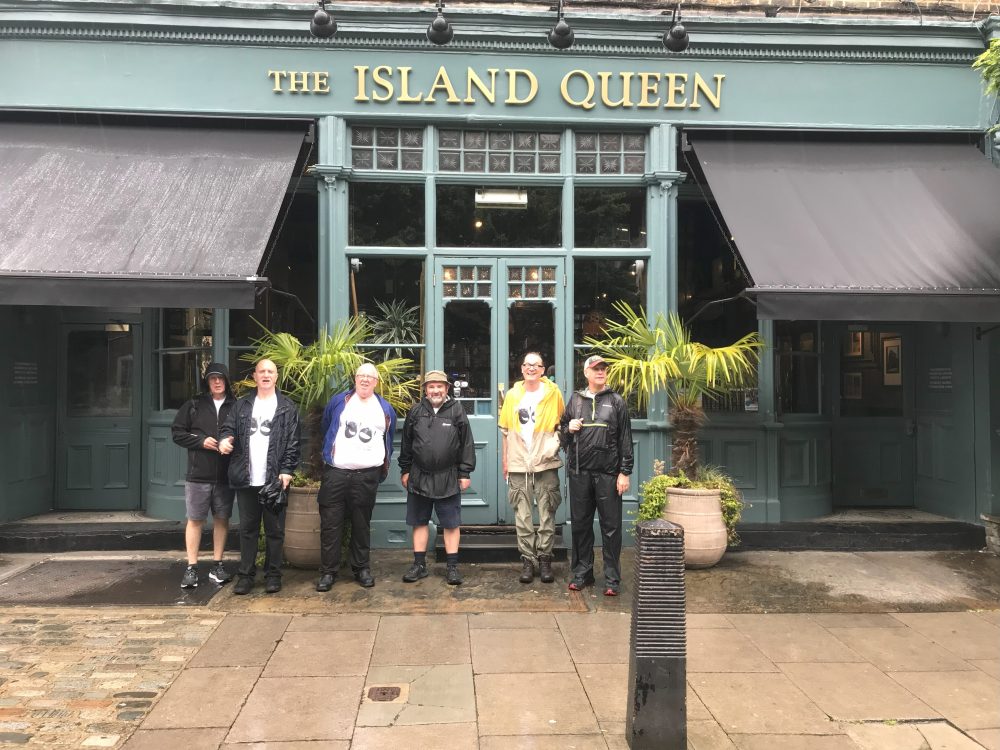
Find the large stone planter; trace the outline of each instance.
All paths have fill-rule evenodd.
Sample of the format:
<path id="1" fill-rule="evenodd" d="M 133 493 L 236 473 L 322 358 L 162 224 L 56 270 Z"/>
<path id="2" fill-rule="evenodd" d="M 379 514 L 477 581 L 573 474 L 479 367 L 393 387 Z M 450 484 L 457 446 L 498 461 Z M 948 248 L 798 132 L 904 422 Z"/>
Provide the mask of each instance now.
<path id="1" fill-rule="evenodd" d="M 1000 515 L 981 514 L 981 518 L 984 522 L 986 533 L 986 545 L 988 550 L 996 555 L 1000 555 Z"/>
<path id="2" fill-rule="evenodd" d="M 667 493 L 667 503 L 662 514 L 664 519 L 684 528 L 684 542 L 685 568 L 708 568 L 719 562 L 726 550 L 728 536 L 721 509 L 720 490 L 710 489 L 668 488 Z"/>
<path id="3" fill-rule="evenodd" d="M 283 555 L 286 562 L 293 566 L 301 568 L 318 569 L 320 562 L 320 520 L 317 501 L 318 487 L 290 487 L 288 491 L 288 506 L 285 519 L 285 540 L 283 550 Z"/>

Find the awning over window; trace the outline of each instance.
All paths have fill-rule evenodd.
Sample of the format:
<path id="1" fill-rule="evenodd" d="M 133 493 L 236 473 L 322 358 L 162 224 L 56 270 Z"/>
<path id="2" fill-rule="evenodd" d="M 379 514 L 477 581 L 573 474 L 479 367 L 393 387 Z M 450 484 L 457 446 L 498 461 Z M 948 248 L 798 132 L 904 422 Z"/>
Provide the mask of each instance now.
<path id="1" fill-rule="evenodd" d="M 761 319 L 785 319 L 1000 322 L 1000 171 L 973 146 L 959 144 L 729 139 L 689 133 L 689 137 L 737 248 L 750 273 Z"/>
<path id="2" fill-rule="evenodd" d="M 0 122 L 0 304 L 162 307 L 253 307 L 259 267 L 295 165 L 305 129 L 225 129 L 42 124 Z"/>

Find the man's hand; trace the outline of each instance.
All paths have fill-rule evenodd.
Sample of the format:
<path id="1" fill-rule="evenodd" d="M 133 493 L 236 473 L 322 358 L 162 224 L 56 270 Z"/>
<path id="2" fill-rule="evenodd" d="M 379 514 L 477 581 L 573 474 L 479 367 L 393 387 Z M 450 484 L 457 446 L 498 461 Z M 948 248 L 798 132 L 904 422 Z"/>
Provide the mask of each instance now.
<path id="1" fill-rule="evenodd" d="M 620 495 L 624 495 L 628 490 L 630 486 L 630 477 L 627 475 L 619 473 L 616 484 L 617 493 Z"/>
<path id="2" fill-rule="evenodd" d="M 226 455 L 230 454 L 233 450 L 234 440 L 232 437 L 228 437 L 219 442 L 218 446 L 218 450 L 221 454 Z"/>
<path id="3" fill-rule="evenodd" d="M 281 481 L 283 489 L 287 489 L 289 485 L 292 480 L 292 475 L 288 474 L 279 474 L 279 480 Z"/>
<path id="4" fill-rule="evenodd" d="M 219 444 L 216 438 L 210 436 L 205 438 L 203 442 L 203 446 L 206 450 L 215 451 L 219 450 Z"/>
<path id="5" fill-rule="evenodd" d="M 409 473 L 406 473 L 401 475 L 401 482 L 402 486 L 406 489 L 408 489 L 408 483 Z"/>
<path id="6" fill-rule="evenodd" d="M 459 481 L 460 490 L 463 491 L 467 490 L 471 485 L 471 478 L 460 478 Z"/>
<path id="7" fill-rule="evenodd" d="M 568 431 L 571 433 L 576 433 L 582 428 L 583 424 L 583 420 L 578 418 L 574 418 L 569 421 L 568 426 Z"/>

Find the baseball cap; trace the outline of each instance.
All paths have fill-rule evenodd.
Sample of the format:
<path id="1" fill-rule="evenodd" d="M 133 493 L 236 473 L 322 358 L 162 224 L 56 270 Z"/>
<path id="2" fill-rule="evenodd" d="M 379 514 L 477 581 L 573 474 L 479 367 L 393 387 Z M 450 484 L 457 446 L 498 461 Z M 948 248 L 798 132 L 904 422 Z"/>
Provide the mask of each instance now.
<path id="1" fill-rule="evenodd" d="M 586 370 L 594 367 L 599 364 L 607 364 L 605 360 L 599 355 L 592 355 L 585 360 L 583 367 Z"/>

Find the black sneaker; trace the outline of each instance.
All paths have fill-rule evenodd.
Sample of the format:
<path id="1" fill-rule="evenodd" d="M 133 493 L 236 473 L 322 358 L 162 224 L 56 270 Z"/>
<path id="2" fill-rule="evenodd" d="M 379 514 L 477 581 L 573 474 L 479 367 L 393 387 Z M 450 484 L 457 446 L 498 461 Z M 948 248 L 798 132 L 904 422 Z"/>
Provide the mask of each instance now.
<path id="1" fill-rule="evenodd" d="M 354 573 L 354 577 L 360 586 L 366 588 L 372 588 L 375 584 L 375 580 L 368 568 L 362 568 Z"/>
<path id="2" fill-rule="evenodd" d="M 265 580 L 265 593 L 272 594 L 280 592 L 282 586 L 282 582 L 280 578 L 272 577 Z"/>
<path id="3" fill-rule="evenodd" d="M 412 583 L 428 576 L 429 574 L 426 567 L 426 564 L 414 563 L 402 576 L 402 582 Z"/>
<path id="4" fill-rule="evenodd" d="M 226 569 L 222 561 L 216 561 L 213 565 L 208 574 L 209 579 L 217 584 L 222 585 L 232 580 L 232 575 Z"/>
<path id="5" fill-rule="evenodd" d="M 183 588 L 196 588 L 199 584 L 199 577 L 197 571 L 196 566 L 192 565 L 188 565 L 182 577 L 182 580 L 180 586 Z"/>
<path id="6" fill-rule="evenodd" d="M 447 565 L 446 580 L 447 584 L 452 585 L 462 585 L 463 579 L 458 570 L 457 565 Z"/>
<path id="7" fill-rule="evenodd" d="M 236 595 L 245 595 L 251 593 L 254 583 L 254 579 L 248 576 L 244 576 L 240 575 L 232 591 Z"/>

